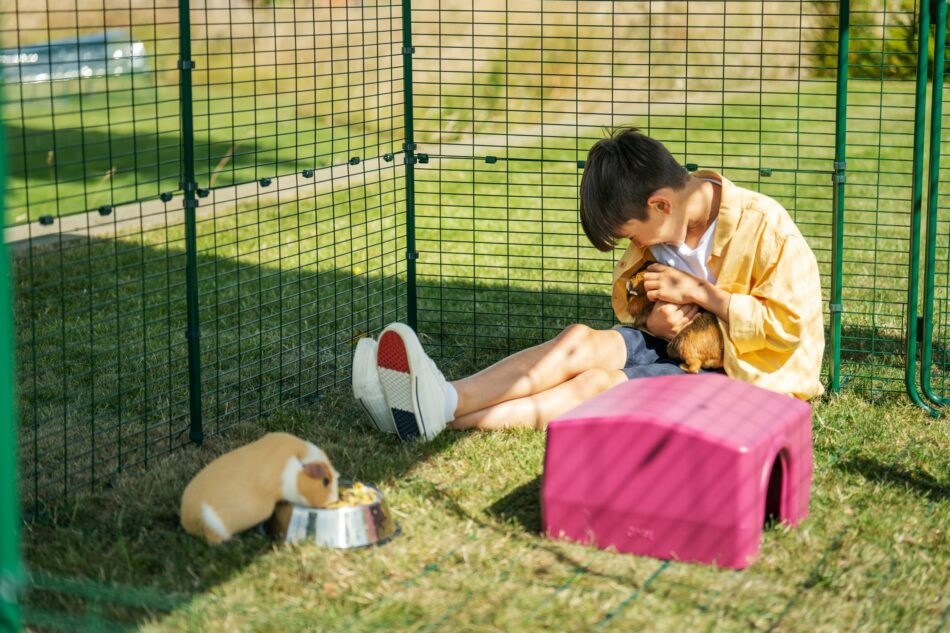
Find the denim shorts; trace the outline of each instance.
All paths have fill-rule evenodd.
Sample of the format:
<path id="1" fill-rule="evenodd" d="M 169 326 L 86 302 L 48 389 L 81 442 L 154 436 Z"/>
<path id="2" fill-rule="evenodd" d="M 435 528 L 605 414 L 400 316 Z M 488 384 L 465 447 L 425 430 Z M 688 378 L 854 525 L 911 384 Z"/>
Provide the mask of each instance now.
<path id="1" fill-rule="evenodd" d="M 682 374 L 687 373 L 679 367 L 680 362 L 671 358 L 667 355 L 667 341 L 630 326 L 618 326 L 614 327 L 622 336 L 626 345 L 627 355 L 626 362 L 623 370 L 629 379 L 658 376 Z M 721 370 L 712 370 L 702 369 L 700 373 L 725 373 Z"/>

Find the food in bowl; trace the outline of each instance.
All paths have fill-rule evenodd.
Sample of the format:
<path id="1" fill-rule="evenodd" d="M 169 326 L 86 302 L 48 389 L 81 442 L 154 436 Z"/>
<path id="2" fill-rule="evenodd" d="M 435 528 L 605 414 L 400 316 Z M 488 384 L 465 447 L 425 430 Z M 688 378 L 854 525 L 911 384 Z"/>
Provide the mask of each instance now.
<path id="1" fill-rule="evenodd" d="M 351 485 L 340 485 L 339 490 L 339 501 L 329 504 L 325 508 L 335 508 L 359 506 L 372 504 L 378 500 L 377 490 L 360 482 L 356 482 Z"/>

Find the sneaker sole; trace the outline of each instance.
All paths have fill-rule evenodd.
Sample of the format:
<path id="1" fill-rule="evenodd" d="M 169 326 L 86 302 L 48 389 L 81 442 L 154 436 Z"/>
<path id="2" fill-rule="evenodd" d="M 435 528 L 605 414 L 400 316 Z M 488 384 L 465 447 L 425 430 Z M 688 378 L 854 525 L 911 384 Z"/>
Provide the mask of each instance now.
<path id="1" fill-rule="evenodd" d="M 408 441 L 427 438 L 425 422 L 417 411 L 418 396 L 416 392 L 417 386 L 410 353 L 401 335 L 394 328 L 383 332 L 379 340 L 377 350 L 377 364 L 384 393 L 393 415 L 397 433 L 401 440 Z"/>
<path id="2" fill-rule="evenodd" d="M 388 408 L 389 418 L 385 419 L 375 415 L 365 399 L 360 396 L 371 389 L 369 385 L 364 383 L 364 373 L 377 372 L 376 361 L 376 342 L 369 339 L 362 339 L 358 344 L 353 358 L 352 375 L 352 385 L 354 396 L 357 401 L 378 430 L 382 432 L 391 434 L 395 432 L 395 425 Z"/>

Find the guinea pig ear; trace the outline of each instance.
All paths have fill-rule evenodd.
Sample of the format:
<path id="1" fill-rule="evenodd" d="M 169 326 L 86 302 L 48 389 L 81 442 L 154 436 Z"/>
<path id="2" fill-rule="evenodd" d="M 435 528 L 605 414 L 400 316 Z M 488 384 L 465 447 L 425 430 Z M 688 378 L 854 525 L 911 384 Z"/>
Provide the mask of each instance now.
<path id="1" fill-rule="evenodd" d="M 626 284 L 627 292 L 635 296 L 637 295 L 636 284 L 632 278 L 627 280 Z"/>
<path id="2" fill-rule="evenodd" d="M 327 479 L 331 477 L 332 472 L 328 465 L 322 462 L 313 462 L 311 463 L 303 464 L 303 470 L 306 475 L 314 479 Z"/>

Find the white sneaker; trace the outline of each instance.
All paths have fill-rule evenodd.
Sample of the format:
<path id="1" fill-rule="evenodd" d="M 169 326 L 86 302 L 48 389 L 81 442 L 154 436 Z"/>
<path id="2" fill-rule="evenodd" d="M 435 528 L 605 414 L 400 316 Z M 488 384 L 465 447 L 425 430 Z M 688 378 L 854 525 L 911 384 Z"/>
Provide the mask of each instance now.
<path id="1" fill-rule="evenodd" d="M 377 342 L 371 338 L 363 338 L 358 341 L 353 357 L 352 370 L 352 384 L 353 394 L 377 429 L 387 433 L 396 433 L 396 428 L 392 412 L 386 401 L 376 365 Z"/>
<path id="2" fill-rule="evenodd" d="M 445 428 L 446 388 L 445 379 L 434 363 L 425 353 L 415 333 L 405 324 L 393 323 L 383 330 L 379 338 L 377 352 L 377 369 L 382 388 L 392 413 L 397 433 L 402 440 L 407 441 L 415 439 L 431 440 Z"/>

